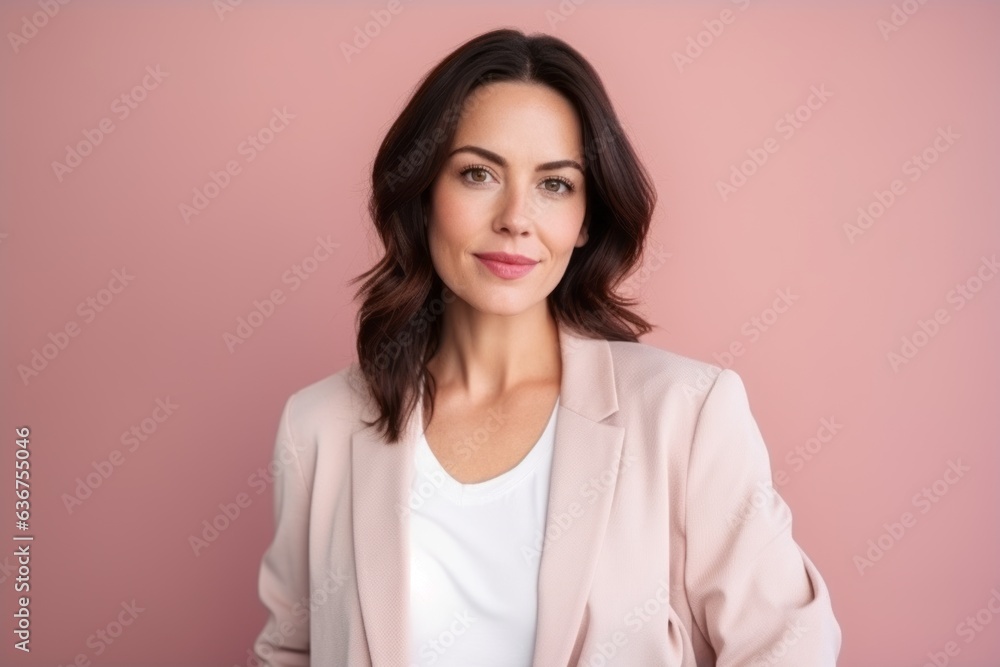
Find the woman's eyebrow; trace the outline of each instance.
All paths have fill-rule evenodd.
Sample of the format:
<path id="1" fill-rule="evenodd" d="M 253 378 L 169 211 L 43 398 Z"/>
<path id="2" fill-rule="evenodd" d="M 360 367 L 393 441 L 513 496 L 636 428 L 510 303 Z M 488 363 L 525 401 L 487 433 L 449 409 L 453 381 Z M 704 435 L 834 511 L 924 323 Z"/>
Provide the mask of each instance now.
<path id="1" fill-rule="evenodd" d="M 496 163 L 505 168 L 507 167 L 507 161 L 499 155 L 486 149 L 477 146 L 467 145 L 454 149 L 448 156 L 449 158 L 456 153 L 464 151 L 473 153 Z M 536 171 L 543 171 L 552 170 L 569 167 L 574 168 L 583 173 L 584 169 L 577 161 L 570 159 L 564 159 L 541 164 L 536 167 Z"/>

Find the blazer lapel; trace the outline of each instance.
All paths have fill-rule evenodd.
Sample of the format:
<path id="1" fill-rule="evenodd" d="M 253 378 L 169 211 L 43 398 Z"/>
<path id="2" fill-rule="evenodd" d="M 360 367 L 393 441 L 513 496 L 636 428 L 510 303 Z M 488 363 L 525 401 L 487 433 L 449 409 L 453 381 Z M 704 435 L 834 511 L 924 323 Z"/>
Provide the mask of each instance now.
<path id="1" fill-rule="evenodd" d="M 563 326 L 559 331 L 563 367 L 547 513 L 539 574 L 537 624 L 533 667 L 568 665 L 583 621 L 585 606 L 610 513 L 624 437 L 624 428 L 601 422 L 618 410 L 612 355 L 608 340 L 579 337 Z"/>
<path id="2" fill-rule="evenodd" d="M 546 524 L 539 567 L 537 622 L 533 667 L 548 667 L 568 664 L 576 643 L 614 495 L 625 429 L 601 422 L 619 409 L 609 341 L 582 337 L 559 325 L 562 373 Z M 352 434 L 352 514 L 357 587 L 372 665 L 409 665 L 409 501 L 414 449 L 423 427 L 423 406 L 419 400 L 396 445 L 386 445 L 369 426 Z M 366 401 L 362 418 L 374 420 L 374 407 Z"/>
<path id="3" fill-rule="evenodd" d="M 389 446 L 375 432 L 374 427 L 366 427 L 352 434 L 351 487 L 354 547 L 357 584 L 364 629 L 372 665 L 409 665 L 409 545 L 409 497 L 412 480 L 414 446 L 422 430 L 422 407 L 419 401 L 398 442 Z M 368 421 L 373 421 L 376 415 L 369 401 L 362 415 Z"/>

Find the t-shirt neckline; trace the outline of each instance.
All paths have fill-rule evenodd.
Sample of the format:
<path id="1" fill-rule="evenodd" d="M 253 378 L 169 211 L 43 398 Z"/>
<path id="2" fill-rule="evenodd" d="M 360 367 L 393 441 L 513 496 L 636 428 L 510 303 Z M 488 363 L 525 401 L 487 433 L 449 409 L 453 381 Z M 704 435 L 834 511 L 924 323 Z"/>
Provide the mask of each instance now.
<path id="1" fill-rule="evenodd" d="M 493 500 L 513 489 L 528 477 L 537 467 L 538 463 L 546 448 L 543 446 L 547 439 L 554 438 L 554 430 L 560 401 L 558 396 L 542 434 L 524 457 L 516 466 L 493 478 L 481 482 L 464 484 L 455 479 L 442 465 L 430 448 L 425 436 L 425 432 L 421 430 L 416 449 L 416 469 L 423 481 L 437 487 L 436 479 L 441 482 L 437 492 L 455 502 L 463 504 L 476 504 Z"/>

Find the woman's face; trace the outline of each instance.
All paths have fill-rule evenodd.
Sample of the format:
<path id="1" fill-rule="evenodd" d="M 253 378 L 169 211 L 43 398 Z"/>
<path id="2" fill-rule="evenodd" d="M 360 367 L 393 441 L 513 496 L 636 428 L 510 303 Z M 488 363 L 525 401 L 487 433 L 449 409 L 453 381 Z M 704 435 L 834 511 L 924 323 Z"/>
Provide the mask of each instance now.
<path id="1" fill-rule="evenodd" d="M 489 90 L 475 91 L 461 116 L 448 157 L 431 187 L 428 217 L 428 238 L 433 264 L 442 281 L 463 301 L 479 311 L 511 316 L 544 302 L 564 274 L 574 248 L 582 246 L 588 238 L 584 222 L 586 201 L 581 124 L 572 105 L 556 91 L 542 85 L 508 82 L 488 84 Z M 521 255 L 534 263 L 528 266 L 515 266 L 505 262 L 488 262 L 478 256 L 488 252 Z"/>

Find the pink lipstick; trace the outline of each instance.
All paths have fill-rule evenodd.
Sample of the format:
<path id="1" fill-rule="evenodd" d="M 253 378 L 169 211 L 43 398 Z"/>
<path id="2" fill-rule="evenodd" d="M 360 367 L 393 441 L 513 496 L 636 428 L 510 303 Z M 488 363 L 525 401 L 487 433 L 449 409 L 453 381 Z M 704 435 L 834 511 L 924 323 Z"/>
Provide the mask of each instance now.
<path id="1" fill-rule="evenodd" d="M 489 253 L 480 253 L 475 255 L 493 274 L 503 279 L 510 280 L 522 277 L 531 271 L 538 262 L 525 256 L 500 252 L 491 252 Z"/>

